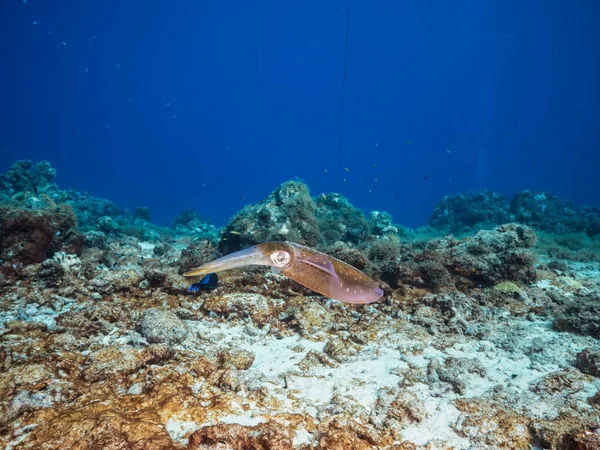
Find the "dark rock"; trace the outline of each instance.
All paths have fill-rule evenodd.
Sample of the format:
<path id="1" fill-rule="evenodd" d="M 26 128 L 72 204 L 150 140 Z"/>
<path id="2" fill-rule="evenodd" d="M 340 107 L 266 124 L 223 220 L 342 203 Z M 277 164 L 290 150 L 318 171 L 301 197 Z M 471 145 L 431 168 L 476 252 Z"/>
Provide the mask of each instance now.
<path id="1" fill-rule="evenodd" d="M 188 334 L 188 330 L 184 322 L 173 313 L 169 311 L 156 308 L 152 308 L 145 311 L 142 315 L 140 325 L 142 335 L 151 343 L 159 343 L 176 344 L 181 342 Z"/>
<path id="2" fill-rule="evenodd" d="M 365 268 L 367 264 L 367 260 L 366 256 L 362 254 L 360 250 L 350 245 L 340 241 L 338 241 L 332 245 L 324 249 L 323 249 L 325 253 L 343 261 L 361 270 Z"/>
<path id="3" fill-rule="evenodd" d="M 586 348 L 577 354 L 577 357 L 575 365 L 581 372 L 600 378 L 600 351 L 595 351 L 590 348 Z"/>
<path id="4" fill-rule="evenodd" d="M 200 266 L 219 257 L 219 254 L 217 250 L 210 241 L 203 241 L 203 242 L 192 244 L 182 251 L 178 264 L 179 267 L 178 272 L 180 275 L 192 269 Z"/>
<path id="5" fill-rule="evenodd" d="M 218 231 L 215 226 L 201 219 L 201 218 L 194 210 L 188 210 L 180 213 L 172 223 L 172 228 L 179 233 L 193 236 L 197 239 L 203 239 L 213 241 L 218 240 Z"/>
<path id="6" fill-rule="evenodd" d="M 149 208 L 145 207 L 137 207 L 135 210 L 134 214 L 134 218 L 144 220 L 149 222 L 150 221 L 151 213 Z"/>
<path id="7" fill-rule="evenodd" d="M 103 232 L 108 234 L 113 233 L 119 230 L 119 226 L 118 222 L 109 216 L 103 216 L 98 219 L 97 225 L 99 229 Z"/>
<path id="8" fill-rule="evenodd" d="M 60 263 L 54 259 L 47 259 L 41 264 L 39 270 L 38 268 L 37 276 L 45 282 L 46 286 L 51 287 L 55 287 L 59 286 L 61 281 L 65 274 L 64 269 Z"/>
<path id="9" fill-rule="evenodd" d="M 460 194 L 452 196 L 445 196 L 436 206 L 430 220 L 430 225 L 434 228 L 452 232 L 459 231 L 465 229 L 472 229 L 491 228 L 497 225 L 511 221 L 507 206 L 505 203 L 505 195 L 500 193 L 493 192 L 485 190 L 481 192 Z"/>
<path id="10" fill-rule="evenodd" d="M 54 183 L 52 182 L 56 176 L 56 170 L 52 167 L 48 161 L 40 161 L 34 166 L 30 160 L 18 160 L 10 167 L 8 171 L 0 176 L 0 199 L 4 197 L 8 198 L 19 192 L 29 192 L 36 195 L 44 194 L 56 201 L 62 200 L 63 196 Z"/>
<path id="11" fill-rule="evenodd" d="M 545 231 L 561 234 L 584 232 L 590 237 L 600 234 L 600 208 L 587 206 L 575 207 L 572 202 L 542 191 L 521 191 L 515 195 L 511 201 L 510 210 L 516 221 L 530 225 Z"/>
<path id="12" fill-rule="evenodd" d="M 245 206 L 226 227 L 223 233 L 223 238 L 219 244 L 219 250 L 223 253 L 229 253 L 261 243 L 268 241 L 290 241 L 314 247 L 318 243 L 319 237 L 319 232 L 315 216 L 315 205 L 310 196 L 308 188 L 305 184 L 297 181 L 289 181 L 278 187 L 274 192 L 259 203 Z"/>
<path id="13" fill-rule="evenodd" d="M 220 423 L 215 425 L 206 426 L 190 435 L 188 449 L 226 448 L 230 449 L 267 450 L 292 450 L 293 447 L 291 438 L 282 426 L 277 423 L 271 421 L 254 426 L 243 426 L 235 423 L 231 424 Z"/>
<path id="14" fill-rule="evenodd" d="M 493 230 L 482 230 L 473 236 L 458 240 L 450 236 L 441 239 L 430 241 L 425 245 L 419 242 L 413 244 L 400 246 L 390 241 L 376 241 L 371 247 L 369 254 L 372 270 L 393 287 L 404 285 L 410 285 L 439 292 L 456 288 L 463 289 L 492 286 L 502 281 L 511 281 L 527 284 L 536 280 L 537 275 L 534 264 L 536 260 L 535 256 L 529 249 L 536 242 L 536 234 L 530 227 L 516 224 L 505 224 Z"/>
<path id="15" fill-rule="evenodd" d="M 393 220 L 391 215 L 386 212 L 372 211 L 369 215 L 369 231 L 371 235 L 380 236 L 384 236 L 390 234 L 399 234 L 399 227 L 393 224 Z"/>
<path id="16" fill-rule="evenodd" d="M 63 245 L 68 244 L 67 239 L 75 232 L 76 218 L 72 209 L 69 205 L 63 204 L 56 206 L 50 206 L 35 210 L 26 210 L 18 207 L 6 206 L 0 206 L 0 259 L 20 262 L 24 264 L 39 263 L 52 256 L 55 252 L 63 250 Z M 81 252 L 81 248 L 72 241 L 73 246 L 70 250 Z M 72 239 L 80 239 L 76 234 Z"/>
<path id="17" fill-rule="evenodd" d="M 352 205 L 344 196 L 335 193 L 331 193 L 326 195 L 322 195 L 315 198 L 316 209 L 315 214 L 322 240 L 328 243 L 333 243 L 337 241 L 342 241 L 358 244 L 367 238 L 369 233 L 369 226 L 363 212 Z"/>
<path id="18" fill-rule="evenodd" d="M 553 323 L 553 328 L 560 331 L 565 331 L 583 335 L 588 335 L 598 339 L 600 336 L 600 297 L 597 292 L 584 297 L 577 298 L 571 305 L 566 307 L 562 313 L 558 314 Z"/>
<path id="19" fill-rule="evenodd" d="M 121 210 L 113 203 L 108 200 L 92 197 L 88 193 L 70 192 L 70 199 L 66 202 L 72 206 L 77 217 L 79 226 L 85 231 L 96 228 L 99 222 L 101 217 L 118 218 L 121 214 Z"/>
<path id="20" fill-rule="evenodd" d="M 108 249 L 108 239 L 105 233 L 98 231 L 89 231 L 84 234 L 85 238 L 84 245 L 87 248 L 95 248 L 99 249 L 104 250 Z"/>
<path id="21" fill-rule="evenodd" d="M 510 211 L 513 215 L 516 221 L 548 231 L 553 231 L 559 233 L 563 233 L 573 228 L 576 218 L 576 213 L 571 201 L 565 200 L 546 192 L 540 191 L 529 191 L 527 190 L 516 193 L 510 202 Z"/>

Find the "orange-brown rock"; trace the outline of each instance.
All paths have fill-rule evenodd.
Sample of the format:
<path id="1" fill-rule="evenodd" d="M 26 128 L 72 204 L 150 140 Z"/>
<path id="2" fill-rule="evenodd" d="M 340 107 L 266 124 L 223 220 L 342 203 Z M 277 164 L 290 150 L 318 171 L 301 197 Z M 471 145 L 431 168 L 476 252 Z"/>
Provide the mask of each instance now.
<path id="1" fill-rule="evenodd" d="M 458 432 L 470 439 L 472 443 L 499 449 L 530 450 L 533 438 L 529 429 L 529 420 L 521 415 L 485 400 L 460 399 L 456 401 L 456 406 L 461 412 L 466 413 L 465 419 L 456 426 Z"/>
<path id="2" fill-rule="evenodd" d="M 292 441 L 285 428 L 274 422 L 272 421 L 254 426 L 244 426 L 237 424 L 219 424 L 205 427 L 193 433 L 189 439 L 189 449 L 205 449 L 209 445 L 216 445 L 221 444 L 221 447 L 213 447 L 235 450 L 293 450 Z"/>

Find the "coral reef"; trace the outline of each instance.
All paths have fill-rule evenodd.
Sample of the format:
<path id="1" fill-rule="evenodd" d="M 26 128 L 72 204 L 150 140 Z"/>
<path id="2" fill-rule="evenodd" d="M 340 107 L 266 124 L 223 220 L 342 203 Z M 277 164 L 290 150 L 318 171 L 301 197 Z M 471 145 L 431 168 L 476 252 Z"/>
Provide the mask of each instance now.
<path id="1" fill-rule="evenodd" d="M 316 209 L 315 213 L 321 238 L 325 243 L 333 243 L 338 241 L 342 241 L 356 244 L 366 239 L 369 233 L 369 225 L 362 211 L 355 208 L 352 205 L 346 198 L 339 194 L 332 193 L 315 197 Z"/>
<path id="2" fill-rule="evenodd" d="M 559 234 L 565 234 L 583 232 L 592 237 L 600 234 L 600 208 L 585 206 L 575 207 L 571 201 L 563 199 L 544 191 L 530 191 L 526 190 L 517 193 L 513 196 L 508 207 L 505 203 L 505 195 L 500 193 L 486 191 L 445 196 L 437 205 L 430 219 L 430 226 L 436 229 L 452 232 L 469 232 L 473 230 L 486 229 L 509 222 L 516 222 L 530 226 L 538 230 Z"/>
<path id="3" fill-rule="evenodd" d="M 0 201 L 5 200 L 20 192 L 30 192 L 36 195 L 46 194 L 56 202 L 59 202 L 64 196 L 53 182 L 56 175 L 56 170 L 52 167 L 48 161 L 41 161 L 34 165 L 30 160 L 18 160 L 10 167 L 8 171 L 0 175 Z"/>
<path id="4" fill-rule="evenodd" d="M 247 206 L 239 212 L 225 228 L 219 246 L 219 250 L 224 253 L 229 253 L 270 240 L 286 240 L 314 247 L 319 242 L 319 232 L 315 214 L 316 207 L 305 184 L 297 181 L 289 181 L 278 187 L 273 193 L 257 204 Z"/>
<path id="5" fill-rule="evenodd" d="M 500 193 L 485 190 L 480 192 L 460 194 L 452 196 L 445 196 L 436 206 L 430 220 L 430 225 L 434 228 L 452 232 L 458 232 L 480 228 L 490 228 L 511 221 L 505 201 L 505 195 Z"/>
<path id="6" fill-rule="evenodd" d="M 362 211 L 354 207 L 344 196 L 334 193 L 321 195 L 311 198 L 308 188 L 305 184 L 298 181 L 289 181 L 281 185 L 269 196 L 259 203 L 247 206 L 235 216 L 225 228 L 218 249 L 226 254 L 270 240 L 286 240 L 313 247 L 326 248 L 330 245 L 341 242 L 355 245 L 371 239 L 375 236 L 394 235 L 407 235 L 408 229 L 392 223 L 392 218 L 388 213 L 373 211 L 368 222 Z"/>
<path id="7" fill-rule="evenodd" d="M 477 234 L 458 240 L 450 236 L 429 241 L 424 245 L 422 241 L 398 246 L 392 241 L 377 241 L 370 248 L 369 257 L 372 262 L 372 270 L 393 287 L 406 285 L 438 291 L 457 289 L 463 290 L 475 287 L 488 287 L 504 281 L 530 283 L 536 280 L 535 255 L 529 250 L 535 243 L 537 237 L 531 228 L 515 224 L 500 225 L 494 230 L 481 230 Z"/>
<path id="8" fill-rule="evenodd" d="M 218 231 L 215 226 L 202 220 L 200 216 L 194 211 L 187 210 L 180 213 L 173 222 L 172 227 L 177 233 L 192 236 L 196 239 L 204 239 L 217 241 L 218 235 Z"/>
<path id="9" fill-rule="evenodd" d="M 57 252 L 62 250 L 68 253 L 81 254 L 84 239 L 82 234 L 76 230 L 76 218 L 71 207 L 64 204 L 56 206 L 50 199 L 47 204 L 35 209 L 26 209 L 13 203 L 4 206 L 0 205 L 0 259 L 18 265 L 43 262 L 47 258 L 51 257 Z"/>
<path id="10" fill-rule="evenodd" d="M 564 310 L 557 315 L 553 323 L 553 327 L 558 330 L 567 331 L 587 335 L 600 339 L 600 296 L 598 292 L 594 293 L 576 298 L 566 304 Z"/>
<path id="11" fill-rule="evenodd" d="M 561 199 L 544 191 L 522 191 L 515 194 L 510 203 L 510 211 L 516 221 L 538 227 L 545 231 L 552 231 L 559 234 L 580 231 L 576 229 L 577 225 L 577 221 L 576 212 L 571 201 Z"/>
<path id="12" fill-rule="evenodd" d="M 397 226 L 387 212 L 371 212 L 368 220 L 341 195 L 311 197 L 305 185 L 296 181 L 285 183 L 261 203 L 244 208 L 221 233 L 194 213 L 181 213 L 170 231 L 148 223 L 150 211 L 142 208 L 131 214 L 107 207 L 110 203 L 56 189 L 50 166 L 17 163 L 2 178 L 0 224 L 0 447 L 14 449 L 118 449 L 373 449 L 405 450 L 515 448 L 600 449 L 600 240 L 583 229 L 576 234 L 537 233 L 523 223 L 507 223 L 467 235 L 436 237 Z M 328 300 L 278 274 L 258 269 L 224 272 L 216 290 L 190 293 L 181 273 L 229 251 L 255 243 L 260 239 L 292 239 L 309 243 L 387 283 L 385 298 L 371 305 L 350 305 Z M 454 211 L 456 219 L 443 225 L 461 231 L 485 227 Z M 494 197 L 486 194 L 476 208 L 487 211 L 485 228 L 495 220 Z M 83 234 L 78 229 L 79 218 L 84 219 Z M 26 174 L 23 182 L 14 174 Z"/>

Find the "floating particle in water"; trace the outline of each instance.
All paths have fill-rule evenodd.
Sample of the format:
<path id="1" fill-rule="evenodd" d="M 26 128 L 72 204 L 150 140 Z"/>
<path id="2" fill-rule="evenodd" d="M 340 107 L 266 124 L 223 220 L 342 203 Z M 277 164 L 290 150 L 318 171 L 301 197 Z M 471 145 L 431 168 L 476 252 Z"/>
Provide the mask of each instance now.
<path id="1" fill-rule="evenodd" d="M 412 143 L 412 141 L 406 141 L 406 145 L 411 145 Z"/>
<path id="2" fill-rule="evenodd" d="M 350 169 L 346 167 L 345 170 L 348 172 L 350 172 Z"/>
<path id="3" fill-rule="evenodd" d="M 38 23 L 38 21 L 33 21 L 33 25 L 37 25 Z"/>
<path id="4" fill-rule="evenodd" d="M 62 41 L 63 46 L 66 46 L 67 45 L 65 41 Z"/>

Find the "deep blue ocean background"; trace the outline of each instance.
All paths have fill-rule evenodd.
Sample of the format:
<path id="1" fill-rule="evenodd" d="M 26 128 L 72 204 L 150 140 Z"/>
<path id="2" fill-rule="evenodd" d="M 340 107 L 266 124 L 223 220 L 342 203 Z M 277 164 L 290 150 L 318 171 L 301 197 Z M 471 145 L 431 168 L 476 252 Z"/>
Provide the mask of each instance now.
<path id="1" fill-rule="evenodd" d="M 364 210 L 388 210 L 398 222 L 411 227 L 425 224 L 442 195 L 486 188 L 511 194 L 522 189 L 542 189 L 580 204 L 600 205 L 599 165 L 600 155 L 600 4 L 597 0 L 419 1 L 350 1 L 344 141 L 341 177 L 337 177 L 347 1 L 161 1 L 3 0 L 0 4 L 1 107 L 0 112 L 0 173 L 17 159 L 49 160 L 58 171 L 58 187 L 86 191 L 128 208 L 150 206 L 154 223 L 169 224 L 180 210 L 192 209 L 221 226 L 239 209 L 266 196 L 282 182 L 297 177 L 307 182 L 313 194 L 339 191 Z"/>

